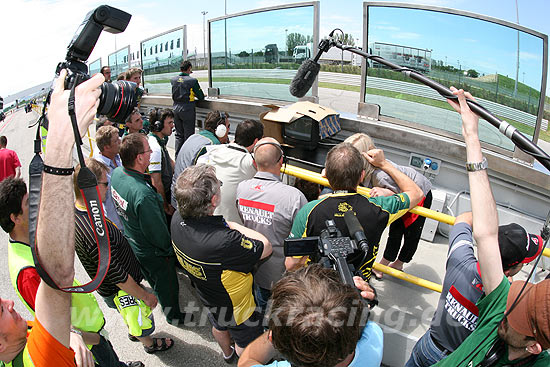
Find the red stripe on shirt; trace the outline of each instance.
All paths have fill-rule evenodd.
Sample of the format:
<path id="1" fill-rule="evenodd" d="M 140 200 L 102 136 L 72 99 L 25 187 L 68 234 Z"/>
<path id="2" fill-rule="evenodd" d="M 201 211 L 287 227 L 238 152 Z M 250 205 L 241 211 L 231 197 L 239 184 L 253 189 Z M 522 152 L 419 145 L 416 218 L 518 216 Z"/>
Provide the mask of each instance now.
<path id="1" fill-rule="evenodd" d="M 453 285 L 450 289 L 449 291 L 454 298 L 462 305 L 475 315 L 479 317 L 479 311 L 476 305 L 462 295 Z"/>
<path id="2" fill-rule="evenodd" d="M 239 198 L 239 205 L 241 205 L 254 208 L 263 210 L 271 212 L 275 212 L 274 211 L 275 206 L 273 205 L 246 199 Z"/>

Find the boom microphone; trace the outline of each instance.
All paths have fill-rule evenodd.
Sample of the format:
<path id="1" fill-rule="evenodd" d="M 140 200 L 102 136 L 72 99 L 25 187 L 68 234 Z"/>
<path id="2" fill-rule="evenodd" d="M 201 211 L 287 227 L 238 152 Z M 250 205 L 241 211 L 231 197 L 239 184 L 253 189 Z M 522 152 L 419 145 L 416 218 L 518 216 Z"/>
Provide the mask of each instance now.
<path id="1" fill-rule="evenodd" d="M 319 45 L 319 50 L 315 58 L 305 60 L 301 65 L 291 83 L 289 88 L 291 95 L 300 98 L 306 94 L 312 86 L 320 70 L 320 65 L 318 61 L 322 54 L 327 51 L 332 46 L 331 39 L 323 39 Z"/>
<path id="2" fill-rule="evenodd" d="M 358 246 L 367 254 L 369 249 L 368 242 L 362 226 L 353 211 L 348 211 L 344 213 L 344 219 L 350 234 L 355 240 Z"/>

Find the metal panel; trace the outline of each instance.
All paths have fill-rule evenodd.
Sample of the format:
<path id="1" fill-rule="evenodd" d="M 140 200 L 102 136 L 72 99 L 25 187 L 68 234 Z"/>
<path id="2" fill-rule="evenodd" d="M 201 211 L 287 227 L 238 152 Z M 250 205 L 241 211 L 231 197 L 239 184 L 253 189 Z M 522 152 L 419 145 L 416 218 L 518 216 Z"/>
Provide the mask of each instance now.
<path id="1" fill-rule="evenodd" d="M 363 46 L 367 48 L 368 42 L 368 8 L 372 6 L 415 9 L 431 11 L 463 16 L 486 21 L 516 29 L 532 35 L 541 38 L 543 42 L 543 65 L 538 114 L 535 126 L 535 129 L 532 141 L 536 143 L 538 139 L 544 110 L 544 104 L 547 81 L 548 67 L 548 36 L 542 33 L 518 24 L 492 17 L 456 9 L 429 5 L 411 4 L 396 2 L 366 1 L 363 4 L 363 16 L 364 20 L 363 25 Z M 366 88 L 366 83 L 365 79 L 367 70 L 367 66 L 363 63 L 362 68 L 362 75 L 361 100 L 365 102 Z M 521 153 L 517 146 L 514 152 L 514 156 L 524 160 L 529 159 L 532 163 L 532 159 Z M 493 145 L 489 149 L 494 150 Z M 363 83 L 365 83 L 365 87 L 363 89 Z"/>

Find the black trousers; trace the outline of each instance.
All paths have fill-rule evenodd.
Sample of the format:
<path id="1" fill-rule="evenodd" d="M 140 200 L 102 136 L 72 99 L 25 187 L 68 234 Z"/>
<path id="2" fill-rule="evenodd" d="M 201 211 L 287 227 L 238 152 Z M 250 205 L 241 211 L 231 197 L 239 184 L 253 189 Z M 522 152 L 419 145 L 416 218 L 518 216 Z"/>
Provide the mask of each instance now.
<path id="1" fill-rule="evenodd" d="M 417 249 L 422 232 L 426 217 L 420 216 L 408 227 L 404 227 L 406 226 L 401 218 L 392 223 L 390 227 L 388 238 L 384 254 L 384 259 L 395 262 L 396 258 L 405 263 L 407 263 L 411 261 Z M 432 203 L 432 194 L 430 190 L 426 196 L 424 202 L 423 207 L 430 208 Z M 400 245 L 403 237 L 403 246 Z"/>
<path id="2" fill-rule="evenodd" d="M 176 133 L 175 134 L 176 140 L 175 149 L 176 157 L 179 152 L 180 148 L 187 139 L 189 137 L 195 133 L 196 117 L 195 105 L 194 104 L 185 105 L 184 107 L 176 106 L 174 109 L 174 121 Z"/>

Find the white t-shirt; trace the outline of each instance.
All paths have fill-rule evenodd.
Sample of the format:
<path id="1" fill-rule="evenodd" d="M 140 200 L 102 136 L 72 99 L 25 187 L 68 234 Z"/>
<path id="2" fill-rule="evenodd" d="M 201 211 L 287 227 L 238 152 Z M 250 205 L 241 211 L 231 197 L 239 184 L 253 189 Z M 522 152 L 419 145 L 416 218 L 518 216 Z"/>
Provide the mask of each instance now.
<path id="1" fill-rule="evenodd" d="M 152 151 L 150 158 L 150 163 L 148 167 L 149 173 L 157 172 L 161 172 L 162 162 L 162 150 L 155 136 L 148 136 L 148 140 L 150 147 Z"/>

